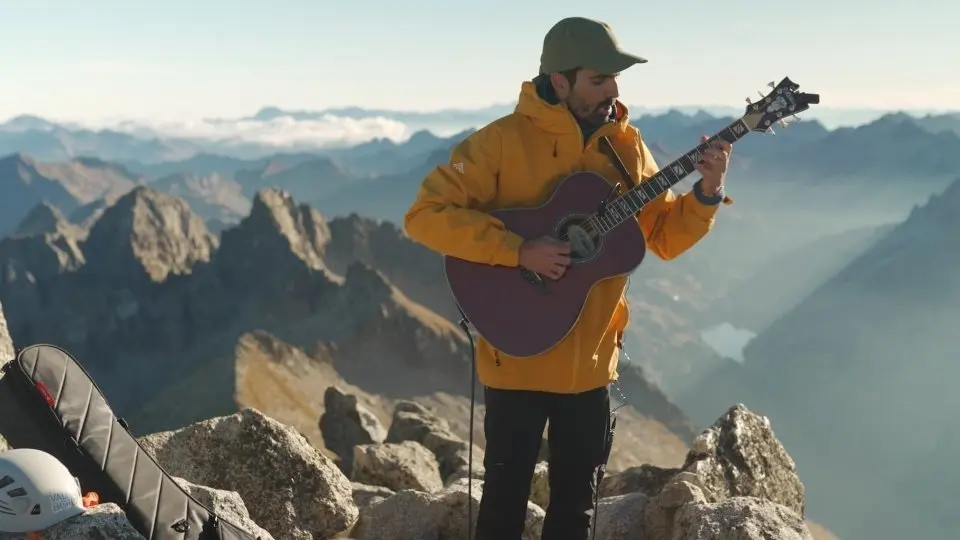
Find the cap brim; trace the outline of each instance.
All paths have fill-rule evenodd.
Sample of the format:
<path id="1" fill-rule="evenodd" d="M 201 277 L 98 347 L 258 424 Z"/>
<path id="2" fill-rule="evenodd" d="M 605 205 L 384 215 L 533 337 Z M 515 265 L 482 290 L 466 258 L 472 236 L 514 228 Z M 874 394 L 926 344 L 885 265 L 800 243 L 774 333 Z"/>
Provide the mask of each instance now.
<path id="1" fill-rule="evenodd" d="M 649 61 L 645 58 L 622 51 L 619 51 L 612 55 L 599 65 L 593 68 L 602 73 L 609 74 L 619 73 L 634 65 L 646 63 Z"/>

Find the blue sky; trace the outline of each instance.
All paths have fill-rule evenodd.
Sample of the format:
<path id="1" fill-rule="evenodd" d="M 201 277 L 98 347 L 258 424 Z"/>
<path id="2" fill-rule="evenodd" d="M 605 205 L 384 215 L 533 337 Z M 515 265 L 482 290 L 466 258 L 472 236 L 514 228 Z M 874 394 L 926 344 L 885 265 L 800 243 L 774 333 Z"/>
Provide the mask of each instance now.
<path id="1" fill-rule="evenodd" d="M 264 105 L 309 109 L 346 105 L 408 109 L 475 107 L 515 100 L 520 81 L 536 73 L 543 33 L 558 19 L 572 14 L 599 18 L 612 24 L 625 47 L 650 59 L 650 63 L 630 69 L 622 78 L 621 95 L 628 104 L 658 106 L 679 104 L 740 105 L 767 82 L 788 75 L 806 90 L 821 93 L 823 107 L 856 107 L 960 109 L 960 40 L 957 36 L 960 2 L 934 0 L 850 2 L 818 0 L 791 2 L 728 0 L 615 1 L 589 4 L 581 0 L 452 2 L 435 0 L 387 1 L 275 0 L 269 2 L 92 0 L 0 0 L 0 69 L 0 119 L 24 112 L 60 119 L 94 120 L 114 117 L 177 120 L 248 115 Z"/>

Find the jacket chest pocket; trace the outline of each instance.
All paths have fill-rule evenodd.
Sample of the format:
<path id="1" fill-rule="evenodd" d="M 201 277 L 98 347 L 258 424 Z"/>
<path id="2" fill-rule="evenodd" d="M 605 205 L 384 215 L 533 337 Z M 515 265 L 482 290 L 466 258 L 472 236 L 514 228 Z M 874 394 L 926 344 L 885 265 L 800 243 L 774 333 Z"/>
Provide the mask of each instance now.
<path id="1" fill-rule="evenodd" d="M 530 206 L 537 206 L 545 203 L 562 180 L 577 170 L 577 164 L 566 164 L 558 158 L 554 160 L 531 163 L 516 160 L 501 169 L 499 180 L 497 198 L 497 206 L 505 207 Z"/>
<path id="2" fill-rule="evenodd" d="M 626 189 L 628 186 L 622 177 L 619 173 L 617 168 L 605 154 L 594 151 L 583 154 L 581 161 L 579 165 L 579 170 L 589 171 L 602 176 L 612 187 L 619 182 L 621 185 L 621 189 Z"/>

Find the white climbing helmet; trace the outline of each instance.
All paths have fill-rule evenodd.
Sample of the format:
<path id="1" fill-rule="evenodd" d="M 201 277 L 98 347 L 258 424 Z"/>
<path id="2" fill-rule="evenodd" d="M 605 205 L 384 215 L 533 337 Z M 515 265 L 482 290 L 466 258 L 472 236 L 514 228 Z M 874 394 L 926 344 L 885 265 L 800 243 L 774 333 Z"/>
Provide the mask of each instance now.
<path id="1" fill-rule="evenodd" d="M 81 514 L 85 511 L 79 482 L 61 462 L 48 453 L 34 449 L 22 448 L 0 452 L 0 532 L 20 533 L 37 532 L 70 518 Z"/>

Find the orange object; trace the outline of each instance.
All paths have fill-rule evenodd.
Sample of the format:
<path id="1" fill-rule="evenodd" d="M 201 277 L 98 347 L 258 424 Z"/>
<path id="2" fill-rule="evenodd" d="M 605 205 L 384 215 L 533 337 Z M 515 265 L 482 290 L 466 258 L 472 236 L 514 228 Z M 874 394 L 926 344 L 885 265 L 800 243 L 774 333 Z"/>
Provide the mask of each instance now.
<path id="1" fill-rule="evenodd" d="M 88 492 L 83 498 L 83 504 L 84 508 L 88 508 L 96 506 L 99 504 L 99 495 L 95 492 Z"/>
<path id="2" fill-rule="evenodd" d="M 27 535 L 28 540 L 43 540 L 43 537 L 41 533 L 35 532 L 29 532 L 25 534 Z"/>

